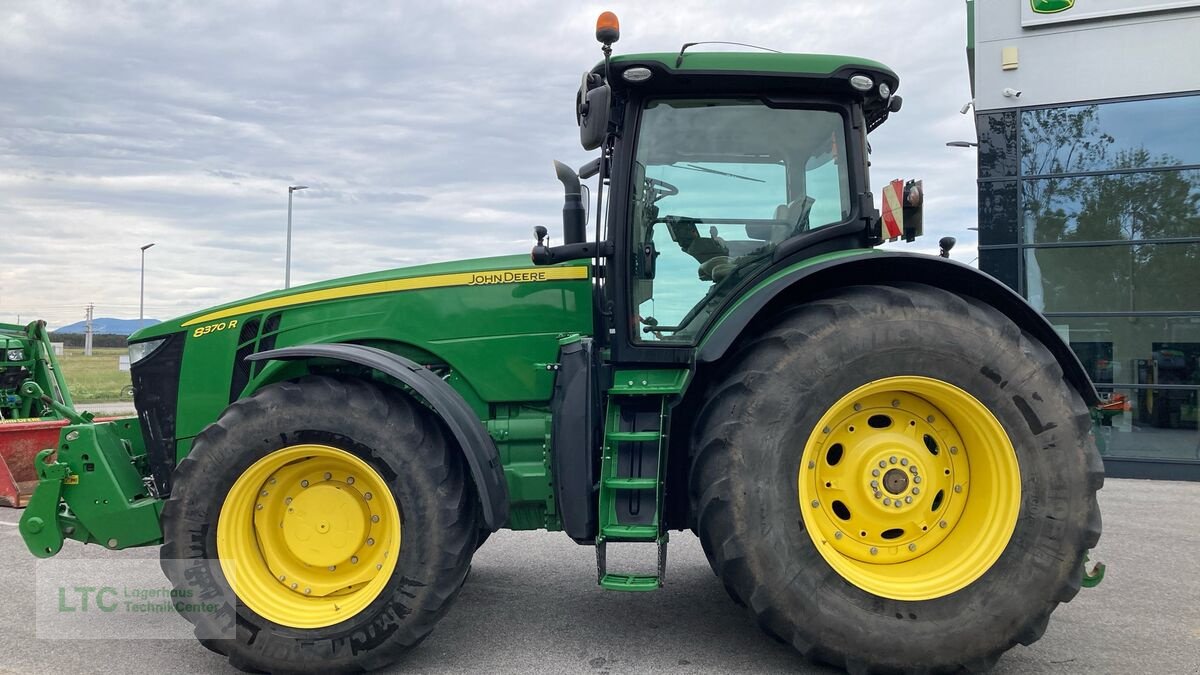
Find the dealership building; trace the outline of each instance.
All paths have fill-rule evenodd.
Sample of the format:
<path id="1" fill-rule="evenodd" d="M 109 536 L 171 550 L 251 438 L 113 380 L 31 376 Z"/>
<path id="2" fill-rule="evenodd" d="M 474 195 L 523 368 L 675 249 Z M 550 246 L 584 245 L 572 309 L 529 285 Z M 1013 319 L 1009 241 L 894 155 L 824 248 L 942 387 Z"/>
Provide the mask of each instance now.
<path id="1" fill-rule="evenodd" d="M 979 267 L 1012 287 L 1043 312 L 1078 355 L 1102 395 L 1100 444 L 1109 475 L 1200 480 L 1200 431 L 1197 424 L 1200 387 L 1200 0 L 968 0 L 968 51 L 978 139 Z"/>

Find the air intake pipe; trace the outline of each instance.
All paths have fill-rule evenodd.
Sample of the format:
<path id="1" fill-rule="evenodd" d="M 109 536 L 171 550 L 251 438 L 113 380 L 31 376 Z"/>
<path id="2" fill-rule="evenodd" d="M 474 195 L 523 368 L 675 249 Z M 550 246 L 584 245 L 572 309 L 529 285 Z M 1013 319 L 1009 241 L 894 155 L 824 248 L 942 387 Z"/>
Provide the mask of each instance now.
<path id="1" fill-rule="evenodd" d="M 563 244 L 572 244 L 583 243 L 586 239 L 586 222 L 585 207 L 583 203 L 581 186 L 579 177 L 575 170 L 562 162 L 554 161 L 554 165 L 557 177 L 563 185 L 565 193 L 563 212 Z"/>

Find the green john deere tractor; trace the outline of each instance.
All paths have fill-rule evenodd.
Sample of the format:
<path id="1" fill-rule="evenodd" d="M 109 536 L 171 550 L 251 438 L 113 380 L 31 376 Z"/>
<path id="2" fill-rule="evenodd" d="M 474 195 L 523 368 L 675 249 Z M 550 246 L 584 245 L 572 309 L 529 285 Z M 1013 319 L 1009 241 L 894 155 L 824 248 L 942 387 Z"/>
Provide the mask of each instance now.
<path id="1" fill-rule="evenodd" d="M 160 544 L 163 569 L 177 590 L 218 602 L 220 612 L 185 612 L 210 647 L 242 669 L 331 673 L 374 668 L 397 660 L 426 636 L 457 596 L 477 547 L 496 529 L 559 531 L 596 551 L 599 585 L 617 591 L 652 591 L 663 585 L 669 531 L 693 530 L 727 591 L 768 632 L 811 658 L 858 672 L 942 672 L 986 668 L 1011 646 L 1039 639 L 1054 608 L 1079 591 L 1085 554 L 1101 534 L 1096 494 L 1104 478 L 1088 412 L 1098 395 L 1071 350 L 1036 311 L 992 277 L 944 258 L 878 250 L 876 244 L 920 235 L 920 182 L 886 183 L 878 209 L 869 183 L 867 135 L 901 107 L 896 74 L 878 62 L 841 56 L 697 51 L 611 56 L 616 20 L 606 13 L 597 26 L 605 60 L 585 75 L 576 102 L 582 145 L 600 155 L 578 171 L 556 164 L 566 194 L 563 237 L 552 246 L 540 227 L 532 254 L 469 260 L 367 274 L 265 294 L 161 323 L 132 335 L 130 352 L 142 438 L 127 439 L 99 424 L 68 425 L 57 448 L 38 456 L 40 484 L 20 528 L 35 555 L 56 554 L 66 537 L 117 548 Z M 608 569 L 606 550 L 641 543 L 658 563 L 656 574 Z M 595 230 L 588 229 L 583 194 L 596 196 Z"/>

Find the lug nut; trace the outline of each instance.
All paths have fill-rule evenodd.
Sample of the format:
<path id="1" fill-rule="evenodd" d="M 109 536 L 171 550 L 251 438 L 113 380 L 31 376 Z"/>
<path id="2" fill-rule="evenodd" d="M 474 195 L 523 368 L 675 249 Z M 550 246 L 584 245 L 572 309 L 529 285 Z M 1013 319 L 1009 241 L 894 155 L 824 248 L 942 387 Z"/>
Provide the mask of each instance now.
<path id="1" fill-rule="evenodd" d="M 904 500 L 906 504 L 911 504 L 913 500 L 911 496 L 905 496 Z"/>
<path id="2" fill-rule="evenodd" d="M 873 469 L 871 473 L 873 477 L 877 477 L 880 475 L 880 471 L 877 469 Z"/>
<path id="3" fill-rule="evenodd" d="M 878 549 L 875 547 L 871 547 L 870 549 L 870 553 L 871 555 L 875 555 L 878 553 Z"/>
<path id="4" fill-rule="evenodd" d="M 957 494 L 962 492 L 962 486 L 960 485 L 955 485 L 954 490 Z"/>
<path id="5" fill-rule="evenodd" d="M 306 480 L 301 480 L 300 484 L 302 488 L 306 488 L 309 486 L 309 482 Z"/>
<path id="6" fill-rule="evenodd" d="M 856 403 L 853 405 L 853 409 L 857 412 L 857 411 L 861 411 L 862 407 L 860 403 Z"/>
<path id="7" fill-rule="evenodd" d="M 328 472 L 324 473 L 324 480 L 331 480 L 332 476 L 331 472 Z"/>
<path id="8" fill-rule="evenodd" d="M 880 491 L 875 491 L 874 494 L 874 498 L 879 499 L 881 498 L 882 494 Z"/>
<path id="9" fill-rule="evenodd" d="M 268 483 L 272 485 L 276 484 L 276 479 L 272 477 L 272 478 L 269 479 Z"/>
<path id="10" fill-rule="evenodd" d="M 896 464 L 898 459 L 894 456 L 890 456 L 888 460 L 890 464 Z"/>
<path id="11" fill-rule="evenodd" d="M 348 476 L 346 479 L 346 484 L 350 485 L 354 484 L 355 480 L 352 476 Z"/>
<path id="12" fill-rule="evenodd" d="M 886 506 L 890 506 L 892 502 L 890 498 L 884 498 L 882 503 Z"/>
<path id="13" fill-rule="evenodd" d="M 293 582 L 290 587 L 294 590 L 298 588 L 298 584 L 294 582 Z"/>
<path id="14" fill-rule="evenodd" d="M 930 415 L 931 416 L 927 416 L 926 421 L 931 424 L 933 423 L 935 419 L 934 416 Z"/>
<path id="15" fill-rule="evenodd" d="M 290 497 L 285 498 L 285 504 L 286 504 L 290 505 L 292 502 L 292 497 L 288 496 Z"/>
<path id="16" fill-rule="evenodd" d="M 280 575 L 279 580 L 282 582 L 286 580 L 286 576 L 284 575 Z"/>
<path id="17" fill-rule="evenodd" d="M 894 407 L 899 407 L 900 403 L 899 400 L 892 400 L 891 402 L 891 406 Z"/>
<path id="18" fill-rule="evenodd" d="M 382 564 L 377 564 L 376 567 L 377 570 L 381 570 L 382 568 Z"/>
<path id="19" fill-rule="evenodd" d="M 260 492 L 260 496 L 266 497 L 269 494 L 267 490 L 263 490 Z"/>
<path id="20" fill-rule="evenodd" d="M 368 501 L 372 499 L 372 493 L 370 492 L 365 492 L 363 496 L 365 500 L 369 500 Z"/>
<path id="21" fill-rule="evenodd" d="M 907 466 L 908 462 L 907 458 L 901 458 L 899 463 L 903 466 Z"/>
<path id="22" fill-rule="evenodd" d="M 815 508 L 819 507 L 819 501 L 817 500 L 813 500 L 811 501 L 811 505 L 814 509 Z"/>
<path id="23" fill-rule="evenodd" d="M 912 479 L 913 483 L 920 483 L 922 478 L 918 475 L 914 475 Z"/>
<path id="24" fill-rule="evenodd" d="M 328 567 L 328 571 L 332 571 L 331 572 L 336 570 L 336 566 L 332 565 Z"/>
<path id="25" fill-rule="evenodd" d="M 919 493 L 919 488 L 915 487 L 912 490 L 912 494 L 914 495 L 918 495 Z"/>
<path id="26" fill-rule="evenodd" d="M 939 522 L 939 527 L 944 528 L 946 528 L 948 524 L 945 520 L 943 520 Z"/>
<path id="27" fill-rule="evenodd" d="M 256 504 L 256 510 L 261 510 L 263 509 L 263 505 L 260 503 L 258 504 Z"/>
<path id="28" fill-rule="evenodd" d="M 951 455 L 956 455 L 958 452 L 958 448 L 955 446 L 951 446 L 949 450 Z"/>
<path id="29" fill-rule="evenodd" d="M 830 427 L 826 426 L 823 429 L 823 433 L 825 434 L 829 434 L 831 431 Z"/>
<path id="30" fill-rule="evenodd" d="M 358 560 L 359 560 L 357 556 L 352 556 L 351 559 L 351 563 L 353 564 L 357 564 Z"/>
<path id="31" fill-rule="evenodd" d="M 311 588 L 305 588 L 304 593 L 307 594 L 311 594 Z"/>
<path id="32" fill-rule="evenodd" d="M 879 486 L 878 484 L 878 480 L 873 480 L 869 483 L 872 488 L 878 488 Z"/>
<path id="33" fill-rule="evenodd" d="M 916 474 L 918 473 L 918 469 L 916 465 L 912 465 L 909 469 L 911 473 Z"/>
<path id="34" fill-rule="evenodd" d="M 835 539 L 836 539 L 840 540 L 843 536 L 842 532 L 838 531 L 839 532 L 835 532 Z"/>
<path id="35" fill-rule="evenodd" d="M 908 550 L 911 551 L 915 551 L 917 547 L 915 543 L 910 543 L 908 546 Z"/>
<path id="36" fill-rule="evenodd" d="M 377 515 L 372 515 L 371 520 L 374 524 L 379 522 L 379 516 Z"/>
<path id="37" fill-rule="evenodd" d="M 808 463 L 808 467 L 810 470 L 815 469 L 815 462 L 813 461 L 809 461 Z"/>
<path id="38" fill-rule="evenodd" d="M 366 541 L 367 546 L 373 546 L 375 542 L 376 541 L 372 538 L 368 538 Z"/>
<path id="39" fill-rule="evenodd" d="M 879 463 L 879 467 L 882 468 L 886 468 L 887 464 L 885 460 L 880 460 Z"/>
<path id="40" fill-rule="evenodd" d="M 902 505 L 899 499 L 896 499 L 894 503 L 895 508 L 901 508 Z"/>

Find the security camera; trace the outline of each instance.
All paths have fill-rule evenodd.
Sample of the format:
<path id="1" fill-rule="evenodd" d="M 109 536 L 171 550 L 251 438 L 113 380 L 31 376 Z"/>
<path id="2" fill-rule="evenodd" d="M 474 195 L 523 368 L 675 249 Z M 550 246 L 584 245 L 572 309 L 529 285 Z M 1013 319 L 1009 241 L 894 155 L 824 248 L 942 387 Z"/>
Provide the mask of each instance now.
<path id="1" fill-rule="evenodd" d="M 965 115 L 972 108 L 974 104 L 974 100 L 970 100 L 962 106 L 959 113 Z"/>
<path id="2" fill-rule="evenodd" d="M 1004 97 L 1014 98 L 1018 98 L 1022 95 L 1022 91 L 1011 88 L 1005 88 L 1002 92 Z"/>

